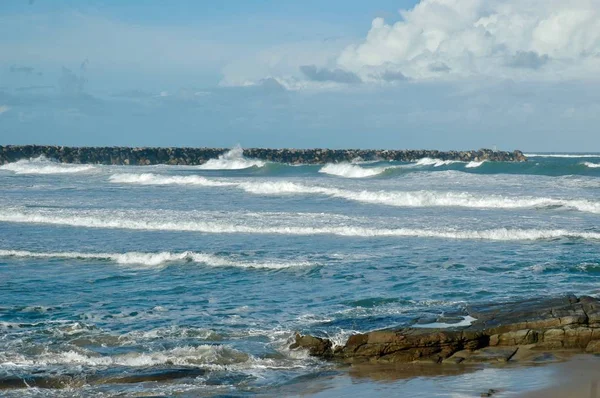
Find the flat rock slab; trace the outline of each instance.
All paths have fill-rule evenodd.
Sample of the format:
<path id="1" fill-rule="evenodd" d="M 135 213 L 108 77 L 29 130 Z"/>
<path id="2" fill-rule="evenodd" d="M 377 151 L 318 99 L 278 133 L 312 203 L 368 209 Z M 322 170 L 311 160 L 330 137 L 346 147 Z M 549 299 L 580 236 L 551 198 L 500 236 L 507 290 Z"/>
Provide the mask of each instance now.
<path id="1" fill-rule="evenodd" d="M 468 307 L 466 316 L 476 319 L 469 325 L 458 322 L 456 327 L 446 322 L 438 322 L 450 327 L 438 328 L 410 327 L 381 330 L 351 336 L 344 346 L 334 348 L 331 341 L 319 337 L 297 335 L 291 349 L 307 349 L 311 355 L 348 363 L 368 362 L 373 363 L 430 362 L 439 363 L 489 363 L 523 361 L 537 362 L 547 360 L 556 360 L 558 353 L 573 352 L 600 353 L 600 301 L 594 297 L 566 295 L 558 297 L 532 299 L 508 303 L 495 303 Z"/>

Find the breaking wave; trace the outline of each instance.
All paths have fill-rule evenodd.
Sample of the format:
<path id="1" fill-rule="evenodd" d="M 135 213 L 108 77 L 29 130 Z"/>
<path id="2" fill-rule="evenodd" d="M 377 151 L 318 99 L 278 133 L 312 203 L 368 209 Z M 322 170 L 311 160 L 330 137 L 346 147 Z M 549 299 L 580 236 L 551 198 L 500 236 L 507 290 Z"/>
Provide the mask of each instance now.
<path id="1" fill-rule="evenodd" d="M 308 185 L 287 181 L 247 182 L 229 182 L 213 180 L 198 176 L 164 176 L 149 173 L 145 174 L 116 174 L 110 177 L 111 182 L 156 185 L 172 184 L 210 186 L 230 186 L 239 188 L 249 193 L 260 195 L 277 195 L 310 194 L 323 195 L 357 202 L 402 207 L 451 207 L 505 209 L 550 208 L 558 207 L 572 209 L 583 212 L 600 214 L 600 202 L 583 199 L 564 199 L 541 197 L 508 197 L 497 195 L 476 195 L 466 192 L 410 191 L 354 191 L 331 187 L 315 185 Z"/>
<path id="2" fill-rule="evenodd" d="M 17 211 L 0 212 L 0 222 L 31 223 L 93 228 L 122 229 L 139 230 L 197 232 L 213 234 L 261 234 L 306 236 L 311 235 L 334 235 L 346 237 L 365 237 L 369 238 L 388 237 L 415 237 L 469 240 L 525 241 L 562 238 L 600 240 L 600 232 L 583 232 L 560 229 L 553 230 L 539 229 L 517 229 L 499 228 L 484 230 L 428 229 L 408 228 L 372 228 L 360 226 L 345 225 L 331 226 L 295 226 L 281 225 L 277 226 L 241 224 L 219 221 L 162 221 L 154 219 L 133 219 L 131 215 L 94 216 L 73 214 L 71 215 L 29 214 Z"/>
<path id="3" fill-rule="evenodd" d="M 7 170 L 19 175 L 24 174 L 58 174 L 73 173 L 88 172 L 97 168 L 93 165 L 89 165 L 61 163 L 50 160 L 43 155 L 39 157 L 28 159 L 23 159 L 13 163 L 10 163 L 0 166 L 0 170 Z"/>
<path id="4" fill-rule="evenodd" d="M 464 192 L 409 191 L 351 191 L 335 188 L 316 186 L 311 186 L 290 182 L 264 182 L 262 183 L 239 183 L 241 188 L 250 193 L 266 195 L 295 194 L 319 194 L 358 202 L 403 207 L 454 207 L 511 209 L 528 208 L 563 207 L 585 212 L 600 214 L 600 203 L 582 199 L 578 200 L 526 197 L 506 197 L 497 195 L 479 196 Z"/>
<path id="5" fill-rule="evenodd" d="M 465 167 L 466 168 L 476 168 L 482 165 L 486 161 L 472 161 L 468 163 L 467 163 Z"/>
<path id="6" fill-rule="evenodd" d="M 118 173 L 110 176 L 109 181 L 116 183 L 120 183 L 146 185 L 193 185 L 214 187 L 219 186 L 227 186 L 234 185 L 236 184 L 223 182 L 215 180 L 210 180 L 201 176 L 169 176 L 150 173 L 135 174 L 133 173 Z"/>
<path id="7" fill-rule="evenodd" d="M 340 163 L 338 164 L 328 164 L 322 167 L 319 171 L 321 173 L 343 177 L 348 178 L 359 178 L 372 177 L 380 174 L 386 171 L 388 168 L 384 167 L 364 168 L 360 166 L 355 164 L 345 163 Z"/>
<path id="8" fill-rule="evenodd" d="M 422 158 L 416 162 L 415 166 L 428 166 L 439 167 L 457 163 L 461 163 L 460 161 L 452 160 L 445 160 L 429 158 Z"/>
<path id="9" fill-rule="evenodd" d="M 217 256 L 212 254 L 188 251 L 179 253 L 164 252 L 156 253 L 130 252 L 124 253 L 91 253 L 69 252 L 36 252 L 17 250 L 0 250 L 0 257 L 67 259 L 102 260 L 106 260 L 125 265 L 136 265 L 155 266 L 164 265 L 174 262 L 192 262 L 211 266 L 220 267 L 260 268 L 277 269 L 306 266 L 313 266 L 313 263 L 306 261 L 298 261 L 294 262 L 277 260 L 256 262 L 240 261 L 230 257 Z"/>
<path id="10" fill-rule="evenodd" d="M 236 146 L 229 151 L 221 155 L 216 159 L 211 159 L 203 165 L 198 166 L 199 169 L 208 170 L 236 170 L 247 169 L 253 167 L 262 167 L 267 163 L 257 159 L 248 159 L 243 156 L 243 150 L 240 146 Z"/>
<path id="11" fill-rule="evenodd" d="M 0 365 L 0 367 L 44 366 L 55 365 L 111 366 L 142 367 L 164 365 L 178 365 L 182 366 L 197 365 L 228 365 L 248 361 L 249 356 L 244 353 L 222 345 L 201 345 L 195 347 L 189 346 L 177 347 L 169 350 L 150 352 L 135 352 L 112 356 L 104 356 L 84 352 L 70 351 L 55 353 L 50 352 L 31 358 L 18 354 L 9 355 L 5 354 L 0 356 L 4 365 Z"/>
<path id="12" fill-rule="evenodd" d="M 600 168 L 600 164 L 598 163 L 586 162 L 582 163 L 587 167 L 592 168 Z"/>

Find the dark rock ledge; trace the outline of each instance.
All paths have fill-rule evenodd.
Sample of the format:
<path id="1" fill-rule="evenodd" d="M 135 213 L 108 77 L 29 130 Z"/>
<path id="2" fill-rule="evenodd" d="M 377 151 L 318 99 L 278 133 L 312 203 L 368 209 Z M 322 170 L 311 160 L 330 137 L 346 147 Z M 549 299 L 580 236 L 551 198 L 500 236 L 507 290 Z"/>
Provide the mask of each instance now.
<path id="1" fill-rule="evenodd" d="M 349 364 L 370 363 L 382 364 L 418 362 L 465 364 L 508 362 L 545 362 L 560 359 L 572 353 L 600 353 L 600 301 L 594 297 L 566 295 L 556 298 L 542 298 L 510 303 L 481 305 L 467 308 L 467 314 L 477 319 L 470 326 L 433 329 L 415 327 L 381 330 L 351 336 L 343 347 L 333 347 L 331 340 L 307 335 L 297 335 L 291 349 L 306 349 L 314 356 Z"/>
<path id="2" fill-rule="evenodd" d="M 160 164 L 183 165 L 200 165 L 223 154 L 229 150 L 225 148 L 175 148 L 145 147 L 141 148 L 123 147 L 74 147 L 30 145 L 19 146 L 13 145 L 0 146 L 0 165 L 24 159 L 42 156 L 64 163 L 119 165 L 147 165 Z M 349 149 L 338 150 L 326 149 L 284 149 L 251 148 L 243 150 L 244 156 L 272 162 L 295 164 L 319 164 L 341 162 L 348 162 L 358 158 L 364 160 L 413 161 L 427 157 L 445 160 L 472 161 L 496 161 L 519 162 L 528 160 L 521 151 L 516 150 L 512 152 L 496 151 L 485 149 L 466 151 L 410 150 L 371 150 Z"/>

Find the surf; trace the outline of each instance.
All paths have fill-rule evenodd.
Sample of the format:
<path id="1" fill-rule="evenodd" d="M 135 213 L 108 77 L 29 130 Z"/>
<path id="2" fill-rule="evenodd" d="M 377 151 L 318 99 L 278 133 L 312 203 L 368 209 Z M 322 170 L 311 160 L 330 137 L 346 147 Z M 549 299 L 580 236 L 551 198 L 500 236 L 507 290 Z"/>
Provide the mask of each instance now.
<path id="1" fill-rule="evenodd" d="M 202 264 L 215 267 L 263 268 L 274 269 L 282 269 L 294 267 L 304 267 L 313 266 L 313 263 L 306 261 L 289 261 L 281 260 L 259 261 L 242 261 L 233 257 L 220 256 L 208 253 L 188 251 L 177 253 L 167 252 L 151 253 L 137 252 L 115 253 L 62 252 L 36 252 L 20 250 L 0 250 L 0 257 L 11 258 L 58 259 L 93 260 L 104 261 L 108 261 L 123 265 L 139 265 L 152 267 L 161 266 L 165 266 L 171 263 L 191 263 Z"/>
<path id="2" fill-rule="evenodd" d="M 42 156 L 35 158 L 18 160 L 18 161 L 0 166 L 0 170 L 6 170 L 18 175 L 25 175 L 30 174 L 34 175 L 69 174 L 75 173 L 90 172 L 96 170 L 97 166 L 86 164 L 74 164 L 60 163 L 49 159 L 42 155 Z"/>
<path id="3" fill-rule="evenodd" d="M 132 214 L 89 215 L 84 212 L 74 212 L 70 214 L 57 215 L 38 213 L 25 213 L 17 211 L 0 212 L 0 221 L 17 223 L 54 225 L 89 228 L 192 232 L 211 234 L 241 234 L 306 236 L 331 235 L 345 237 L 380 238 L 435 238 L 457 240 L 525 241 L 556 239 L 571 239 L 600 240 L 600 232 L 573 231 L 562 229 L 533 229 L 499 228 L 480 230 L 431 229 L 411 228 L 376 228 L 354 225 L 310 226 L 278 225 L 239 223 L 225 221 L 181 220 L 171 220 L 163 221 L 142 217 L 136 217 Z"/>
<path id="4" fill-rule="evenodd" d="M 361 178 L 372 177 L 383 174 L 385 171 L 395 167 L 374 167 L 368 168 L 362 167 L 356 164 L 346 163 L 330 163 L 322 167 L 318 172 L 321 173 L 347 178 Z"/>

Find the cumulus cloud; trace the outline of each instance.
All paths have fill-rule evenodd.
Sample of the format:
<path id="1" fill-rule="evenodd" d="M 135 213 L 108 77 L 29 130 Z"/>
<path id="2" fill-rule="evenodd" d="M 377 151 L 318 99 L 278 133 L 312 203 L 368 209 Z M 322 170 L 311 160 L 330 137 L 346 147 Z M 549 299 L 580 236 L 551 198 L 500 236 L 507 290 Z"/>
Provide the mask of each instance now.
<path id="1" fill-rule="evenodd" d="M 597 70 L 600 66 L 600 0 L 581 0 L 575 1 L 547 0 L 421 0 L 414 8 L 400 12 L 401 20 L 390 25 L 381 18 L 374 19 L 370 31 L 362 42 L 348 46 L 337 59 L 338 66 L 361 77 L 384 76 L 383 71 L 392 67 L 412 79 L 428 79 L 446 77 L 495 76 L 506 78 L 539 76 L 545 78 L 583 77 L 598 78 Z"/>
<path id="2" fill-rule="evenodd" d="M 356 74 L 352 72 L 337 68 L 335 69 L 319 68 L 314 65 L 304 65 L 299 68 L 302 72 L 309 80 L 319 82 L 325 82 L 346 83 L 351 84 L 360 83 L 361 79 Z"/>

